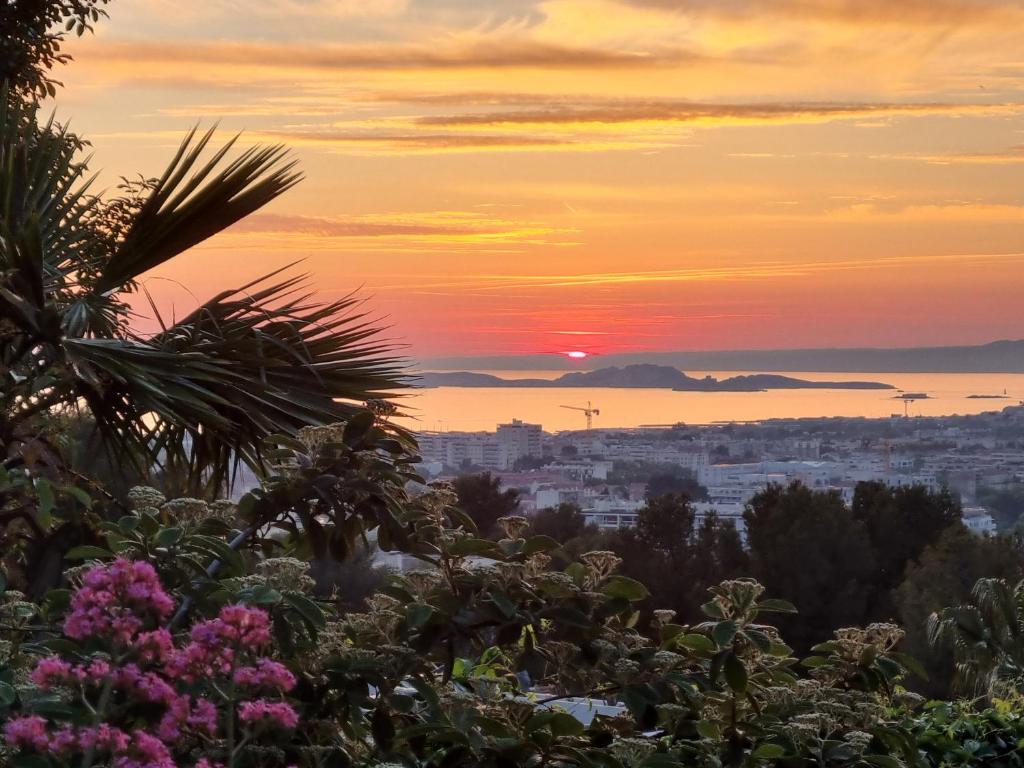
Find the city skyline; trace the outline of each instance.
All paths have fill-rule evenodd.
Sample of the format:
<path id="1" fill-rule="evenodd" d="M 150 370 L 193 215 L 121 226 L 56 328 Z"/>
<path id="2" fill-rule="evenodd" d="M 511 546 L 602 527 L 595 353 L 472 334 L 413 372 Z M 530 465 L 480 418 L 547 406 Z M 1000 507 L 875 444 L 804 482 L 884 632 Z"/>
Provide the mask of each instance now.
<path id="1" fill-rule="evenodd" d="M 388 317 L 393 336 L 417 357 L 819 347 L 973 344 L 1024 336 L 1019 309 L 1024 194 L 1019 190 L 1024 104 L 1020 86 L 1024 12 L 1016 2 L 992 0 L 808 0 L 705 2 L 698 0 L 436 0 L 269 0 L 260 3 L 143 1 L 110 6 L 110 20 L 67 47 L 76 60 L 61 71 L 56 113 L 89 139 L 102 187 L 136 171 L 158 174 L 189 126 L 219 122 L 218 138 L 287 144 L 299 160 L 306 180 L 265 210 L 144 279 L 162 309 L 179 317 L 229 281 L 236 285 L 298 258 L 325 299 L 363 288 L 370 312 Z"/>

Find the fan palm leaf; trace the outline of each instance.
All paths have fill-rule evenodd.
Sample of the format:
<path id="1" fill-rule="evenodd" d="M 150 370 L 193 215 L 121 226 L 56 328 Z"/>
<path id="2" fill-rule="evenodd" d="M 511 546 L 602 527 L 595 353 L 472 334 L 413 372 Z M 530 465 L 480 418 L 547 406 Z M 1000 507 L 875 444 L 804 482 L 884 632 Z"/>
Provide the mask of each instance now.
<path id="1" fill-rule="evenodd" d="M 188 133 L 162 176 L 141 186 L 141 195 L 112 202 L 90 194 L 84 164 L 75 161 L 76 142 L 52 122 L 37 125 L 33 111 L 5 98 L 0 116 L 0 403 L 5 418 L 0 440 L 9 446 L 24 422 L 53 408 L 85 411 L 114 449 L 179 472 L 190 490 L 224 484 L 240 461 L 261 468 L 260 446 L 269 435 L 345 420 L 366 399 L 388 398 L 405 384 L 402 362 L 381 335 L 380 323 L 354 294 L 335 301 L 318 301 L 307 288 L 307 277 L 278 271 L 216 295 L 187 316 L 149 336 L 129 330 L 127 294 L 137 289 L 137 279 L 266 205 L 301 180 L 294 161 L 282 146 L 250 148 L 229 159 L 236 138 L 211 153 L 214 131 Z"/>

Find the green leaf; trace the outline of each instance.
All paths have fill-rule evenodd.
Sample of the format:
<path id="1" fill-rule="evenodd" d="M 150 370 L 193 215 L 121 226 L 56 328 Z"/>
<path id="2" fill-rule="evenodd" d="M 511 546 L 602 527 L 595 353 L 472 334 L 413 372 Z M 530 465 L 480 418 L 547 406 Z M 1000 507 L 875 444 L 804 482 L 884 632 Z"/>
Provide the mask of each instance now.
<path id="1" fill-rule="evenodd" d="M 565 712 L 555 712 L 549 724 L 549 727 L 553 735 L 562 737 L 567 736 L 578 736 L 583 733 L 584 727 L 581 722 L 571 715 Z"/>
<path id="2" fill-rule="evenodd" d="M 907 671 L 921 679 L 927 681 L 929 677 L 927 672 L 921 663 L 914 656 L 901 652 L 889 652 L 887 655 L 905 668 Z"/>
<path id="3" fill-rule="evenodd" d="M 506 595 L 497 589 L 490 591 L 490 596 L 492 600 L 506 618 L 510 619 L 514 617 L 518 611 L 516 604 Z"/>
<path id="4" fill-rule="evenodd" d="M 65 558 L 71 560 L 102 559 L 114 558 L 114 553 L 104 548 L 90 545 L 82 545 L 71 549 L 65 554 Z"/>
<path id="5" fill-rule="evenodd" d="M 523 547 L 522 554 L 528 556 L 539 553 L 551 551 L 561 546 L 557 540 L 545 535 L 535 535 L 528 538 Z"/>
<path id="6" fill-rule="evenodd" d="M 406 615 L 406 621 L 409 627 L 414 628 L 419 628 L 428 622 L 431 617 L 435 613 L 435 609 L 430 605 L 422 603 L 414 603 L 407 608 Z"/>
<path id="7" fill-rule="evenodd" d="M 732 643 L 738 630 L 738 624 L 732 620 L 728 620 L 717 623 L 712 630 L 712 637 L 719 647 L 724 647 Z"/>
<path id="8" fill-rule="evenodd" d="M 492 541 L 484 539 L 469 537 L 456 540 L 448 548 L 448 552 L 452 555 L 461 557 L 475 555 L 479 556 L 486 555 L 499 555 L 496 543 Z"/>
<path id="9" fill-rule="evenodd" d="M 778 759 L 785 756 L 786 751 L 782 746 L 770 743 L 766 743 L 758 746 L 751 754 L 752 759 Z"/>
<path id="10" fill-rule="evenodd" d="M 796 607 L 791 603 L 787 601 L 773 598 L 764 600 L 756 604 L 756 610 L 763 612 L 771 612 L 792 614 L 797 613 Z"/>
<path id="11" fill-rule="evenodd" d="M 706 652 L 710 653 L 715 651 L 717 647 L 715 643 L 708 637 L 704 635 L 693 633 L 689 633 L 677 638 L 676 642 L 683 647 L 700 652 Z"/>
<path id="12" fill-rule="evenodd" d="M 721 607 L 717 601 L 712 600 L 705 603 L 701 606 L 701 609 L 704 614 L 712 618 L 720 619 L 724 619 L 725 615 Z"/>
<path id="13" fill-rule="evenodd" d="M 154 538 L 154 542 L 158 547 L 169 548 L 180 542 L 184 533 L 183 529 L 176 527 L 170 527 L 161 529 Z"/>
<path id="14" fill-rule="evenodd" d="M 696 729 L 699 735 L 706 739 L 718 741 L 721 736 L 721 732 L 717 723 L 707 720 L 701 720 L 696 725 Z"/>
<path id="15" fill-rule="evenodd" d="M 361 442 L 367 435 L 373 426 L 375 421 L 375 417 L 373 413 L 369 411 L 361 411 L 349 419 L 344 428 L 342 438 L 344 443 L 349 446 L 354 446 Z"/>
<path id="16" fill-rule="evenodd" d="M 287 592 L 283 593 L 283 601 L 301 616 L 304 621 L 313 629 L 322 629 L 326 624 L 326 615 L 323 609 L 314 601 L 299 593 L 293 592 Z"/>
<path id="17" fill-rule="evenodd" d="M 621 598 L 633 602 L 642 600 L 649 596 L 649 592 L 643 584 L 631 578 L 619 575 L 610 578 L 600 591 L 606 596 L 612 598 Z"/>
<path id="18" fill-rule="evenodd" d="M 16 689 L 11 685 L 5 682 L 0 682 L 0 706 L 4 707 L 8 707 L 16 701 L 17 697 Z"/>
<path id="19" fill-rule="evenodd" d="M 280 592 L 268 586 L 260 585 L 247 590 L 243 590 L 240 596 L 244 601 L 252 604 L 265 606 L 270 605 L 276 605 L 282 601 L 282 596 Z"/>
<path id="20" fill-rule="evenodd" d="M 70 485 L 61 486 L 61 491 L 71 496 L 86 508 L 92 508 L 93 500 L 89 494 L 80 488 Z"/>
<path id="21" fill-rule="evenodd" d="M 37 510 L 36 519 L 39 525 L 44 529 L 49 529 L 52 524 L 52 512 L 55 506 L 55 499 L 53 487 L 49 480 L 45 478 L 38 478 L 35 482 L 35 488 L 39 505 Z"/>
<path id="22" fill-rule="evenodd" d="M 723 668 L 725 678 L 730 688 L 736 693 L 744 693 L 747 687 L 748 679 L 747 671 L 742 661 L 733 653 L 729 653 L 725 658 Z"/>

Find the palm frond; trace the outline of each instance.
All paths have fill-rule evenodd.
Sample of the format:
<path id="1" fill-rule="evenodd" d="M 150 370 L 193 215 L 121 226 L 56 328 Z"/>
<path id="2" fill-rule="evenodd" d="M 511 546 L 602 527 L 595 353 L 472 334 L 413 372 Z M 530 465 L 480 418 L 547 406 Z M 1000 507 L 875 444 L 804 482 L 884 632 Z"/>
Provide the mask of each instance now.
<path id="1" fill-rule="evenodd" d="M 332 424 L 349 418 L 367 400 L 393 397 L 405 384 L 403 364 L 389 344 L 378 339 L 380 330 L 376 321 L 361 309 L 361 300 L 353 295 L 328 303 L 315 302 L 303 288 L 304 276 L 295 276 L 274 282 L 271 275 L 253 283 L 218 295 L 183 319 L 151 337 L 115 341 L 86 339 L 69 341 L 69 355 L 80 378 L 81 394 L 101 423 L 117 424 L 117 433 L 129 436 L 134 448 L 145 447 L 152 457 L 190 477 L 219 486 L 227 480 L 236 461 L 261 469 L 260 447 L 267 435 L 292 432 L 304 426 Z"/>
<path id="2" fill-rule="evenodd" d="M 145 272 L 164 263 L 256 211 L 295 185 L 302 178 L 284 146 L 252 147 L 222 167 L 222 162 L 238 137 L 230 140 L 201 166 L 201 159 L 216 130 L 212 128 L 196 140 L 196 129 L 189 132 L 163 175 L 156 183 L 135 218 L 133 224 L 103 269 L 95 288 L 101 293 L 119 289 Z"/>

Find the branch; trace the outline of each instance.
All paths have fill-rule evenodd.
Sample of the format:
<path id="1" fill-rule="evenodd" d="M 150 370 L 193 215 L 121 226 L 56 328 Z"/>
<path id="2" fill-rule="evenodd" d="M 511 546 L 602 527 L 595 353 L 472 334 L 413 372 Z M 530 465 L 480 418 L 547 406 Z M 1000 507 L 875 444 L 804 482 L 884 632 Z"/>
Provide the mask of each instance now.
<path id="1" fill-rule="evenodd" d="M 173 629 L 179 626 L 191 609 L 194 603 L 194 599 L 191 595 L 185 597 L 181 605 L 170 621 L 169 628 Z M 255 525 L 238 533 L 228 545 L 232 551 L 236 551 L 246 543 L 258 529 Z M 217 573 L 224 562 L 218 558 L 213 561 L 206 569 L 206 577 L 211 578 Z M 197 586 L 196 581 L 192 585 Z"/>

